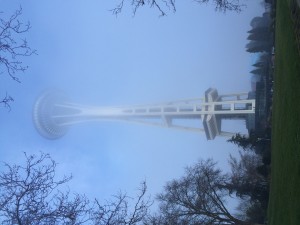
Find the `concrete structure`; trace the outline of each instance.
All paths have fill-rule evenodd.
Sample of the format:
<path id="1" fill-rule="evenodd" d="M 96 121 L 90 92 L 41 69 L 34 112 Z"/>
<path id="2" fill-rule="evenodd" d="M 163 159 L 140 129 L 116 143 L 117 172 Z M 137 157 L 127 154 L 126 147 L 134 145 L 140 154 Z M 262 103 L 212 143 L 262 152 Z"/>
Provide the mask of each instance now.
<path id="1" fill-rule="evenodd" d="M 39 97 L 35 104 L 33 114 L 34 123 L 40 134 L 49 139 L 56 139 L 62 136 L 66 133 L 69 126 L 88 121 L 111 120 L 116 120 L 144 124 L 183 130 L 201 132 L 205 133 L 208 140 L 212 140 L 217 136 L 231 136 L 235 133 L 226 132 L 221 130 L 221 123 L 222 119 L 241 119 L 246 120 L 248 114 L 255 114 L 255 99 L 248 99 L 248 93 L 240 93 L 223 95 L 219 95 L 216 89 L 210 88 L 205 92 L 204 98 L 187 99 L 156 104 L 115 107 L 100 107 L 86 106 L 72 103 L 62 94 L 58 93 L 48 92 Z M 199 124 L 198 127 L 179 124 L 176 124 L 176 120 L 187 120 L 192 119 L 200 121 L 193 124 Z M 202 119 L 202 127 L 200 123 Z"/>

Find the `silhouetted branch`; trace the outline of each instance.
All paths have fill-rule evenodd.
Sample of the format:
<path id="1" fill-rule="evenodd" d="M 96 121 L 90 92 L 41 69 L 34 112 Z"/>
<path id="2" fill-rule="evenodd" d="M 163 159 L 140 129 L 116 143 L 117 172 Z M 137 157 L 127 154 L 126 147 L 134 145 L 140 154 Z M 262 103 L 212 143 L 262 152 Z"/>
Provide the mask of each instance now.
<path id="1" fill-rule="evenodd" d="M 32 49 L 31 48 L 23 37 L 23 34 L 28 32 L 31 27 L 29 22 L 25 24 L 20 22 L 19 18 L 22 14 L 22 8 L 20 7 L 11 17 L 6 20 L 0 17 L 0 63 L 1 73 L 7 73 L 14 81 L 20 82 L 19 78 L 16 75 L 17 72 L 23 72 L 27 70 L 28 66 L 24 65 L 20 59 L 23 57 L 32 56 L 30 55 L 36 54 L 36 50 Z"/>
<path id="2" fill-rule="evenodd" d="M 131 225 L 138 224 L 145 219 L 148 214 L 148 210 L 152 204 L 151 200 L 145 196 L 147 189 L 146 182 L 142 182 L 138 195 L 136 200 L 131 198 L 125 194 L 120 192 L 118 195 L 114 196 L 114 200 L 106 201 L 107 204 L 101 205 L 97 199 L 95 199 L 95 206 L 91 217 L 94 224 L 101 225 Z M 132 207 L 131 201 L 135 201 L 133 202 L 134 207 Z"/>
<path id="3" fill-rule="evenodd" d="M 120 0 L 119 2 L 114 9 L 111 10 L 114 15 L 119 15 L 117 14 L 121 13 L 127 2 L 131 6 L 133 13 L 133 15 L 135 15 L 138 9 L 146 5 L 147 5 L 151 8 L 154 8 L 159 12 L 160 16 L 164 16 L 168 13 L 166 12 L 171 10 L 171 11 L 175 12 L 176 10 L 175 0 L 130 0 L 132 1 L 126 0 Z M 240 12 L 244 7 L 247 7 L 243 4 L 241 4 L 241 0 L 193 0 L 196 2 L 200 4 L 212 2 L 212 3 L 215 7 L 216 10 L 219 11 L 225 12 L 230 11 Z"/>
<path id="4" fill-rule="evenodd" d="M 70 180 L 72 176 L 64 176 L 61 180 L 56 180 L 55 177 L 56 162 L 47 154 L 42 153 L 38 156 L 25 154 L 26 161 L 24 166 L 4 164 L 7 170 L 1 173 L 0 174 L 0 217 L 3 224 L 29 224 L 37 224 L 41 225 L 52 224 L 81 224 L 88 220 L 89 220 L 89 200 L 83 195 L 75 194 L 74 198 L 70 199 L 69 191 L 65 192 L 56 189 Z"/>
<path id="5" fill-rule="evenodd" d="M 15 101 L 14 100 L 13 98 L 6 93 L 5 97 L 0 101 L 0 104 L 4 105 L 5 108 L 8 108 L 9 112 L 11 110 L 10 103 L 11 102 Z"/>
<path id="6" fill-rule="evenodd" d="M 131 6 L 133 13 L 133 15 L 135 15 L 138 9 L 146 5 L 147 5 L 151 8 L 155 8 L 160 14 L 160 16 L 164 16 L 166 15 L 166 11 L 173 10 L 174 12 L 176 11 L 175 4 L 175 0 L 133 0 L 128 4 Z M 126 0 L 121 0 L 114 9 L 111 10 L 114 15 L 117 15 L 122 12 L 123 7 L 125 6 Z"/>
<path id="7" fill-rule="evenodd" d="M 218 11 L 225 12 L 230 11 L 241 12 L 241 11 L 246 5 L 241 3 L 241 0 L 193 0 L 196 2 L 201 4 L 206 3 L 212 2 L 215 7 L 216 10 Z"/>

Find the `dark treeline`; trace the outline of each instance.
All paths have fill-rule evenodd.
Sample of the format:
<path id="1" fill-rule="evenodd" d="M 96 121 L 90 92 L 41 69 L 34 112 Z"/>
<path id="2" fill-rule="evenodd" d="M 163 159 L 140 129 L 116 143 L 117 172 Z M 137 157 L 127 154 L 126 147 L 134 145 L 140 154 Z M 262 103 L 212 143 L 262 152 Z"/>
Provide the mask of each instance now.
<path id="1" fill-rule="evenodd" d="M 249 30 L 247 40 L 250 40 L 246 46 L 246 51 L 250 53 L 255 53 L 259 54 L 258 58 L 252 66 L 256 69 L 254 69 L 250 72 L 255 75 L 264 75 L 268 72 L 268 68 L 271 61 L 271 55 L 273 50 L 274 52 L 273 45 L 274 45 L 273 40 L 272 24 L 273 24 L 271 16 L 272 16 L 271 12 L 265 12 L 261 17 L 257 17 L 253 18 L 250 24 L 252 29 Z"/>
<path id="2" fill-rule="evenodd" d="M 256 95 L 256 104 L 257 108 L 255 125 L 255 129 L 249 131 L 249 135 L 242 135 L 238 133 L 227 141 L 239 146 L 241 148 L 240 153 L 240 158 L 238 159 L 231 157 L 229 161 L 231 169 L 234 174 L 232 182 L 240 188 L 235 192 L 240 199 L 239 211 L 242 211 L 241 217 L 250 222 L 261 223 L 266 223 L 267 219 L 267 212 L 269 197 L 271 154 L 271 112 L 270 108 L 272 100 L 272 89 L 275 53 L 274 42 L 274 5 L 272 0 L 265 2 L 267 11 L 261 15 L 263 16 L 253 18 L 250 23 L 251 28 L 248 32 L 246 51 L 257 55 L 256 60 L 252 66 L 253 68 L 250 72 L 255 79 L 256 85 L 255 89 Z"/>
<path id="3" fill-rule="evenodd" d="M 248 135 L 237 134 L 227 141 L 237 145 L 241 148 L 240 153 L 240 159 L 238 159 L 231 157 L 229 162 L 234 174 L 232 183 L 238 183 L 239 189 L 236 193 L 240 199 L 240 209 L 243 213 L 241 214 L 246 217 L 248 221 L 260 223 L 264 223 L 267 219 L 267 210 L 269 198 L 270 175 L 271 153 L 271 143 L 270 130 L 266 129 L 263 135 L 257 135 L 254 130 Z"/>

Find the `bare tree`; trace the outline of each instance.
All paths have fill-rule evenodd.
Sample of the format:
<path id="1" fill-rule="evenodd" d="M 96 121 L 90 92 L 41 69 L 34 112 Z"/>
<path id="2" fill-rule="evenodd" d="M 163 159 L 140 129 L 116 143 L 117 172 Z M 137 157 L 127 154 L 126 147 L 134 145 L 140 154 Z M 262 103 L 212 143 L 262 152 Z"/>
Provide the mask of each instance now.
<path id="1" fill-rule="evenodd" d="M 55 180 L 55 174 L 56 164 L 48 154 L 41 153 L 40 157 L 33 155 L 29 156 L 25 153 L 26 162 L 24 166 L 5 164 L 6 170 L 0 174 L 0 218 L 1 224 L 35 225 L 64 224 L 82 224 L 88 220 L 89 210 L 89 200 L 83 195 L 75 194 L 70 197 L 69 191 L 63 191 L 57 189 L 71 179 L 71 176 L 66 176 L 59 180 Z"/>
<path id="2" fill-rule="evenodd" d="M 32 49 L 28 44 L 24 36 L 30 29 L 30 23 L 22 23 L 20 19 L 22 13 L 22 9 L 21 7 L 13 13 L 8 19 L 0 17 L 0 74 L 7 74 L 13 80 L 17 82 L 21 82 L 16 73 L 27 71 L 28 66 L 23 64 L 22 59 L 23 57 L 27 57 L 36 54 L 36 50 Z M 12 100 L 12 98 L 6 96 L 1 102 L 4 106 L 10 108 L 9 104 Z M 0 12 L 1 17 L 3 12 Z"/>
<path id="3" fill-rule="evenodd" d="M 23 225 L 54 225 L 58 224 L 75 225 L 85 224 L 106 225 L 134 225 L 141 224 L 148 215 L 149 209 L 152 204 L 151 198 L 146 196 L 147 186 L 145 182 L 141 184 L 139 191 L 136 197 L 132 198 L 125 194 L 120 193 L 103 205 L 102 206 L 96 198 L 92 204 L 84 195 L 76 194 L 71 194 L 66 184 L 71 178 L 71 176 L 65 176 L 59 180 L 55 179 L 56 162 L 47 154 L 42 153 L 38 156 L 32 155 L 28 156 L 25 152 L 26 165 L 14 165 L 4 164 L 6 170 L 0 174 L 0 224 L 5 225 L 10 225 L 14 224 Z"/>
<path id="4" fill-rule="evenodd" d="M 96 207 L 93 208 L 92 219 L 94 224 L 101 225 L 132 225 L 141 223 L 145 219 L 148 214 L 149 209 L 152 204 L 150 197 L 146 197 L 147 186 L 145 182 L 143 182 L 140 187 L 139 192 L 136 198 L 131 198 L 124 193 L 120 193 L 113 198 L 115 199 L 105 202 L 107 203 L 102 206 L 96 198 L 95 203 Z"/>
<path id="5" fill-rule="evenodd" d="M 162 224 L 192 224 L 215 225 L 219 224 L 226 225 L 253 225 L 254 223 L 241 220 L 231 213 L 226 206 L 226 199 L 228 196 L 228 191 L 221 187 L 228 182 L 229 178 L 226 174 L 222 174 L 220 170 L 216 168 L 216 163 L 211 160 L 202 161 L 202 160 L 195 165 L 186 169 L 185 174 L 182 178 L 169 182 L 165 187 L 164 192 L 157 196 L 160 203 L 160 213 L 156 219 L 148 220 L 154 224 L 158 221 Z"/>
<path id="6" fill-rule="evenodd" d="M 120 0 L 116 7 L 112 9 L 113 15 L 117 15 L 122 12 L 123 9 L 126 4 L 128 4 L 132 7 L 133 15 L 135 15 L 138 9 L 144 6 L 149 6 L 150 8 L 154 8 L 159 12 L 160 16 L 164 16 L 168 13 L 166 12 L 171 10 L 171 11 L 175 12 L 176 10 L 175 0 Z M 215 7 L 216 10 L 224 12 L 229 11 L 233 11 L 240 12 L 245 5 L 241 3 L 241 0 L 193 0 L 197 3 L 202 4 L 207 4 L 211 2 L 212 2 Z"/>

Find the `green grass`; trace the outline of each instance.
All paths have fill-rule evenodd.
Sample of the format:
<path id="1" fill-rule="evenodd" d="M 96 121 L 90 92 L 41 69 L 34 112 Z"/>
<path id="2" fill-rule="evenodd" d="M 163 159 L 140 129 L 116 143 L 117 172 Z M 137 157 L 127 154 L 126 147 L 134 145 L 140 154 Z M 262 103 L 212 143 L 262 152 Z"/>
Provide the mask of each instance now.
<path id="1" fill-rule="evenodd" d="M 268 224 L 273 225 L 300 225 L 300 59 L 295 40 L 293 28 L 288 2 L 288 0 L 277 0 L 276 25 L 276 41 L 275 81 L 273 107 L 272 134 L 272 164 L 271 187 L 268 214 Z"/>

